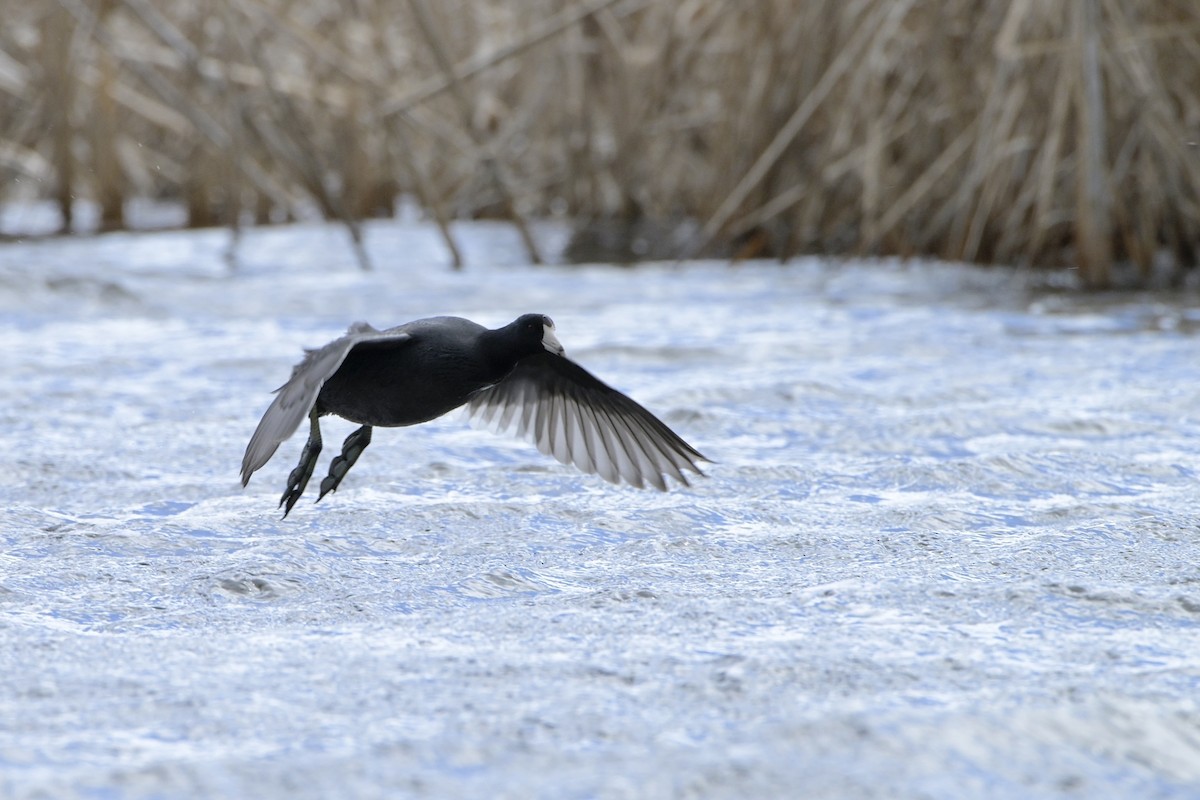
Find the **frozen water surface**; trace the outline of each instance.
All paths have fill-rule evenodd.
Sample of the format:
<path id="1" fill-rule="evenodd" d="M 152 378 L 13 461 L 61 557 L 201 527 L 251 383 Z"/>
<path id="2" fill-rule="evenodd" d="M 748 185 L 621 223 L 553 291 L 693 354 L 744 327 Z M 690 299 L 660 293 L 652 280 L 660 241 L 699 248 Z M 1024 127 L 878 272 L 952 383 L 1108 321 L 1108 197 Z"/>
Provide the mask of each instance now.
<path id="1" fill-rule="evenodd" d="M 1190 797 L 1200 795 L 1200 316 L 1189 297 L 1088 298 L 1031 289 L 1020 274 L 932 264 L 822 263 L 613 267 L 528 267 L 511 230 L 480 224 L 459 229 L 471 267 L 453 274 L 432 230 L 395 222 L 368 227 L 375 273 L 357 271 L 340 229 L 302 226 L 246 232 L 236 272 L 227 271 L 225 232 L 171 232 L 8 244 L 0 249 L 0 521 L 0 797 L 334 797 Z M 275 505 L 303 441 L 293 438 L 243 492 L 237 481 L 243 445 L 303 346 L 321 345 L 359 318 L 382 326 L 443 312 L 498 325 L 527 310 L 552 314 L 570 355 L 650 407 L 717 463 L 696 487 L 663 494 L 616 488 L 558 465 L 526 444 L 472 429 L 457 417 L 412 429 L 382 430 L 337 494 L 314 506 L 310 495 L 282 522 Z M 326 441 L 337 443 L 353 426 L 330 421 Z"/>

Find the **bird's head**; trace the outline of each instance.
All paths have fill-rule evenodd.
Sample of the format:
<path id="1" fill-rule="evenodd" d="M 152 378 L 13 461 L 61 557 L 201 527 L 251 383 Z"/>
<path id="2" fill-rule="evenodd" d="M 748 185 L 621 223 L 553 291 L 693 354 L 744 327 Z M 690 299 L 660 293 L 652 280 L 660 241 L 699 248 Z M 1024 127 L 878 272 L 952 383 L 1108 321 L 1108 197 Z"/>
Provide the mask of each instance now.
<path id="1" fill-rule="evenodd" d="M 565 351 L 555 334 L 555 326 L 553 320 L 548 316 L 540 314 L 526 314 L 516 320 L 517 332 L 523 342 L 527 343 L 531 350 L 537 352 L 539 347 L 556 355 L 564 355 Z"/>

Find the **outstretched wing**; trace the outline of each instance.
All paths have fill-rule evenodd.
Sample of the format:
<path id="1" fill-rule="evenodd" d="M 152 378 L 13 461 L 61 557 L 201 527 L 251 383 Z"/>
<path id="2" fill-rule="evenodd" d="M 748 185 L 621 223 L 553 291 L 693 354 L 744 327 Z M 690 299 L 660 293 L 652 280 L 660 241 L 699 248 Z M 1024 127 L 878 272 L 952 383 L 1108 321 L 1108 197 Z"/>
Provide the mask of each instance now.
<path id="1" fill-rule="evenodd" d="M 688 486 L 685 470 L 703 476 L 697 462 L 708 460 L 641 405 L 607 385 L 568 358 L 546 352 L 523 359 L 504 380 L 473 395 L 467 406 L 471 418 L 499 432 L 513 432 L 533 442 L 541 452 L 614 483 L 624 481 L 640 489 L 648 483 L 665 492 L 667 475 Z"/>
<path id="2" fill-rule="evenodd" d="M 350 327 L 345 335 L 320 348 L 306 350 L 304 358 L 294 368 L 288 381 L 276 390 L 276 396 L 260 421 L 246 448 L 242 464 L 242 484 L 246 485 L 251 475 L 271 458 L 279 445 L 293 434 L 311 410 L 325 381 L 336 372 L 351 349 L 360 343 L 370 341 L 404 341 L 411 338 L 409 334 L 395 330 L 380 331 L 364 322 L 357 322 Z"/>

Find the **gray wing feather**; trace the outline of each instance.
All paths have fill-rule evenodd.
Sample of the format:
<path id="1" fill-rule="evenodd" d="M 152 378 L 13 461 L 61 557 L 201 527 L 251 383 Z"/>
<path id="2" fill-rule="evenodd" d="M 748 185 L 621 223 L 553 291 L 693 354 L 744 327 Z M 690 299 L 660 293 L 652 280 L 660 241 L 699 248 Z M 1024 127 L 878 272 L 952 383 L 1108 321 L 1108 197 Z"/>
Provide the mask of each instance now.
<path id="1" fill-rule="evenodd" d="M 352 348 L 363 341 L 401 341 L 410 338 L 409 334 L 394 330 L 380 331 L 365 322 L 355 322 L 345 335 L 320 348 L 306 350 L 304 358 L 294 367 L 289 380 L 275 391 L 275 398 L 264 414 L 247 446 L 242 463 L 242 484 L 246 485 L 251 475 L 268 461 L 282 442 L 292 436 L 311 410 L 325 381 L 336 372 Z"/>
<path id="2" fill-rule="evenodd" d="M 697 463 L 708 460 L 641 405 L 595 378 L 580 366 L 560 355 L 540 354 L 522 361 L 499 383 L 475 393 L 466 407 L 472 420 L 497 432 L 514 433 L 533 442 L 542 453 L 613 483 L 625 482 L 639 488 L 649 484 L 664 492 L 667 488 L 666 476 L 688 486 L 686 472 L 703 475 Z"/>

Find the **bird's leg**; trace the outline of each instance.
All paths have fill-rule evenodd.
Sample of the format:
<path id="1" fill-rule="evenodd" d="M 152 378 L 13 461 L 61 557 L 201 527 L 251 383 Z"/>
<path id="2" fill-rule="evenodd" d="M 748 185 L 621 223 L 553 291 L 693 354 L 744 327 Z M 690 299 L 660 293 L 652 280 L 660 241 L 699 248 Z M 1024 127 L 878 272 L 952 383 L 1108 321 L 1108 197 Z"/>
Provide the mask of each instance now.
<path id="1" fill-rule="evenodd" d="M 291 472 L 289 476 L 287 486 L 280 500 L 280 506 L 285 506 L 284 514 L 285 518 L 304 491 L 312 473 L 322 448 L 322 439 L 318 421 L 319 417 L 315 405 L 309 415 L 310 423 L 310 432 L 309 437 L 302 451 L 298 465 Z"/>
<path id="2" fill-rule="evenodd" d="M 342 479 L 371 441 L 372 427 L 368 425 L 363 425 L 348 436 L 344 441 L 341 453 L 331 463 L 328 476 L 322 480 L 318 502 L 328 493 L 336 490 Z"/>

